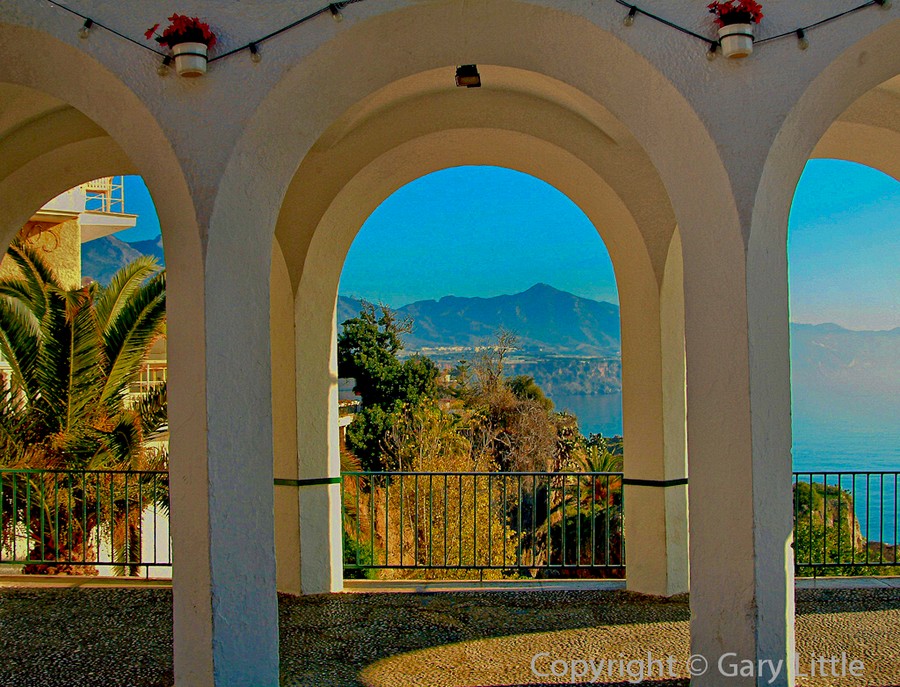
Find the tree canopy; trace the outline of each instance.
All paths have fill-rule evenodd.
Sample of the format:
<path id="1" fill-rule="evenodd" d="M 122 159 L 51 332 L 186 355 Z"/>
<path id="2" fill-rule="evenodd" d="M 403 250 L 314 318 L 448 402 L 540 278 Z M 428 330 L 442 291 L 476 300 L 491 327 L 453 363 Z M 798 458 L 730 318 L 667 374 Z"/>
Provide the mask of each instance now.
<path id="1" fill-rule="evenodd" d="M 414 406 L 437 395 L 438 367 L 428 357 L 414 356 L 402 361 L 398 354 L 403 350 L 402 334 L 410 330 L 411 322 L 398 319 L 387 306 L 377 307 L 365 302 L 359 315 L 342 323 L 343 328 L 338 338 L 338 371 L 340 376 L 355 379 L 354 391 L 361 397 L 362 408 L 348 428 L 346 437 L 348 446 L 358 457 L 365 470 L 379 470 L 389 467 L 383 448 L 385 438 L 405 406 Z"/>
<path id="2" fill-rule="evenodd" d="M 66 290 L 39 252 L 19 240 L 7 250 L 18 274 L 0 279 L 0 351 L 9 371 L 0 384 L 0 468 L 7 470 L 2 485 L 3 514 L 2 544 L 20 536 L 18 530 L 24 523 L 31 548 L 25 573 L 89 573 L 95 570 L 90 563 L 101 537 L 106 538 L 117 560 L 124 562 L 119 570 L 137 574 L 141 548 L 141 514 L 153 500 L 165 511 L 168 507 L 167 478 L 147 472 L 167 469 L 167 453 L 157 441 L 167 429 L 166 387 L 164 382 L 148 390 L 134 390 L 150 347 L 165 332 L 165 275 L 151 258 L 140 258 L 118 272 L 107 287 L 94 283 L 75 290 Z M 129 471 L 73 475 L 72 471 L 87 470 Z"/>
<path id="3" fill-rule="evenodd" d="M 136 467 L 146 464 L 145 440 L 167 427 L 165 384 L 148 393 L 129 399 L 130 386 L 140 377 L 142 363 L 155 340 L 161 335 L 165 320 L 165 272 L 159 270 L 153 258 L 141 258 L 119 271 L 107 287 L 94 283 L 76 290 L 66 290 L 38 252 L 23 242 L 15 242 L 7 252 L 22 275 L 0 279 L 0 352 L 11 370 L 0 395 L 0 464 L 6 467 L 22 466 L 71 468 Z"/>

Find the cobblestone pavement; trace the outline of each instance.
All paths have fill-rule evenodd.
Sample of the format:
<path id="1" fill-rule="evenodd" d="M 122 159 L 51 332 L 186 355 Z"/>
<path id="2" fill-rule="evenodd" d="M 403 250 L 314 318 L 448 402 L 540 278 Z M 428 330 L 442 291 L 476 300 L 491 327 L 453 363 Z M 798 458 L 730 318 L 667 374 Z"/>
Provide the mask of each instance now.
<path id="1" fill-rule="evenodd" d="M 642 683 L 656 687 L 687 686 L 688 631 L 689 611 L 686 598 L 664 599 L 641 597 L 621 591 L 555 591 L 551 592 L 471 592 L 416 594 L 351 594 L 280 598 L 282 684 L 314 687 L 497 686 L 573 684 L 572 676 L 534 676 L 531 666 L 533 656 L 538 673 L 552 673 L 552 662 L 590 659 L 607 661 L 597 684 L 623 686 L 638 677 L 639 664 L 627 661 L 647 660 L 648 654 L 664 662 L 648 666 L 655 673 Z M 172 684 L 171 621 L 171 591 L 163 589 L 5 589 L 0 589 L 0 687 L 164 687 Z M 820 687 L 897 687 L 900 683 L 900 589 L 826 590 L 797 591 L 797 641 L 801 672 L 810 673 L 809 657 L 845 656 L 865 662 L 864 676 L 800 678 L 798 684 Z M 676 679 L 668 679 L 668 655 L 672 655 Z M 590 674 L 573 682 L 590 682 Z"/>

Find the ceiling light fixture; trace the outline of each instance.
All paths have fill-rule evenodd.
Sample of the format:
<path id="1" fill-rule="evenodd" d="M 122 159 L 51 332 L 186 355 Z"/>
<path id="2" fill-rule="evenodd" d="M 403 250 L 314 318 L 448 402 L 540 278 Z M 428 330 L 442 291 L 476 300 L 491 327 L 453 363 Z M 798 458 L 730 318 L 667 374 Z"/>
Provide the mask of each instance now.
<path id="1" fill-rule="evenodd" d="M 476 88 L 481 87 L 481 79 L 476 64 L 465 65 L 457 66 L 455 79 L 457 87 Z"/>

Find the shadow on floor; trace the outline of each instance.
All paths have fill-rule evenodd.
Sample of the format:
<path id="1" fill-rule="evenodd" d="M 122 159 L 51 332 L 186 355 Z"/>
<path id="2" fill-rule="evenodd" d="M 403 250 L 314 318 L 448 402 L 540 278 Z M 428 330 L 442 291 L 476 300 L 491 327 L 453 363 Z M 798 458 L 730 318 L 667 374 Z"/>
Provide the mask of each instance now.
<path id="1" fill-rule="evenodd" d="M 621 591 L 558 591 L 550 592 L 478 592 L 414 594 L 355 594 L 279 597 L 282 684 L 309 687 L 464 687 L 549 687 L 576 683 L 534 675 L 531 660 L 545 651 L 540 660 L 631 659 L 652 653 L 655 659 L 672 654 L 686 660 L 689 650 L 689 609 L 686 597 L 671 599 L 648 598 Z M 0 687 L 169 687 L 172 683 L 171 590 L 153 589 L 0 589 Z M 803 682 L 811 687 L 899 686 L 900 674 L 896 659 L 900 652 L 900 590 L 801 590 L 797 595 L 798 654 L 824 655 L 842 651 L 865 657 L 867 673 L 864 681 Z M 658 687 L 680 687 L 689 683 L 684 676 L 648 679 L 641 683 Z M 612 681 L 593 683 L 614 687 L 632 684 L 612 674 Z"/>

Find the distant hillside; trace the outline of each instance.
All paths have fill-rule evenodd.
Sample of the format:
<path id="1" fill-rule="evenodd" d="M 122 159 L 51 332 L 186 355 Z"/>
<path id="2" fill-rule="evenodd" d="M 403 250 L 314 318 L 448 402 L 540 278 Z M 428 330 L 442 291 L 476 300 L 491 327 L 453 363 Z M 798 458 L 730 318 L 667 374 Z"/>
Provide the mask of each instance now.
<path id="1" fill-rule="evenodd" d="M 128 245 L 142 254 L 155 257 L 160 264 L 164 266 L 165 264 L 163 247 L 161 234 L 155 238 L 142 241 L 129 242 Z"/>
<path id="2" fill-rule="evenodd" d="M 446 297 L 412 303 L 396 310 L 399 317 L 410 317 L 415 324 L 412 333 L 404 338 L 409 352 L 421 351 L 442 362 L 458 360 L 469 348 L 491 344 L 501 326 L 517 334 L 520 348 L 510 365 L 510 372 L 532 374 L 546 389 L 560 393 L 606 393 L 619 390 L 621 383 L 619 309 L 615 304 L 585 299 L 541 283 L 521 293 L 485 298 Z M 897 396 L 900 389 L 900 328 L 887 331 L 852 331 L 833 324 L 791 324 L 792 387 L 796 398 L 840 398 L 848 395 L 880 397 Z M 164 264 L 161 238 L 127 244 L 111 235 L 82 245 L 82 273 L 106 284 L 117 270 L 140 255 L 152 255 Z M 339 323 L 358 314 L 362 303 L 358 299 L 339 296 L 336 315 Z"/>
<path id="3" fill-rule="evenodd" d="M 791 346 L 793 388 L 816 392 L 836 392 L 844 390 L 860 394 L 898 394 L 900 390 L 900 328 L 883 331 L 851 331 L 834 324 L 809 325 L 791 324 Z"/>
<path id="4" fill-rule="evenodd" d="M 612 304 L 584 299 L 540 283 L 522 293 L 490 298 L 445 297 L 438 300 L 419 301 L 395 310 L 399 316 L 414 319 L 414 331 L 405 338 L 408 351 L 420 351 L 445 364 L 452 364 L 474 346 L 491 344 L 500 325 L 518 334 L 520 349 L 509 363 L 510 374 L 531 374 L 549 393 L 576 394 L 610 393 L 621 389 L 619 308 Z M 792 387 L 795 399 L 833 399 L 853 397 L 885 398 L 900 391 L 900 328 L 888 331 L 852 331 L 833 324 L 811 325 L 791 324 Z M 362 301 L 341 296 L 338 303 L 338 323 L 358 314 Z"/>
<path id="5" fill-rule="evenodd" d="M 591 357 L 618 356 L 620 351 L 619 308 L 614 304 L 582 298 L 544 284 L 537 284 L 525 292 L 488 298 L 468 298 L 449 296 L 436 300 L 418 301 L 395 310 L 398 316 L 412 318 L 414 325 L 411 334 L 404 337 L 408 349 L 429 351 L 436 348 L 467 348 L 492 344 L 500 327 L 517 334 L 521 354 Z M 358 313 L 361 301 L 340 297 L 338 305 L 338 321 L 342 322 Z"/>
<path id="6" fill-rule="evenodd" d="M 358 315 L 362 308 L 363 301 L 359 299 L 343 296 L 339 296 L 337 306 L 337 313 L 336 318 L 338 325 L 349 319 Z"/>
<path id="7" fill-rule="evenodd" d="M 124 266 L 143 255 L 153 256 L 164 266 L 164 262 L 161 235 L 155 239 L 136 242 L 125 242 L 113 236 L 107 236 L 82 244 L 82 276 L 89 277 L 106 285 L 115 273 Z"/>
<path id="8" fill-rule="evenodd" d="M 587 396 L 616 393 L 622 391 L 621 362 L 619 357 L 601 358 L 552 357 L 542 358 L 529 358 L 516 356 L 504 367 L 510 376 L 524 374 L 532 377 L 549 396 L 564 395 L 583 395 Z"/>

